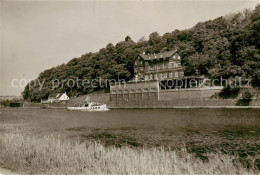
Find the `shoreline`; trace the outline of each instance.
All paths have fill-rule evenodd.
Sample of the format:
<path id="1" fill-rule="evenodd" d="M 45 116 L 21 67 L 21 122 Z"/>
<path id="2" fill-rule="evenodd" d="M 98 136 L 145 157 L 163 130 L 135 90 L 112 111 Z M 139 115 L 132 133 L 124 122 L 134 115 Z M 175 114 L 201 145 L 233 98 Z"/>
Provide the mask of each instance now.
<path id="1" fill-rule="evenodd" d="M 139 106 L 130 106 L 120 107 L 112 106 L 108 106 L 109 109 L 260 109 L 260 106 L 143 106 L 137 107 Z M 19 108 L 32 109 L 67 109 L 67 107 L 53 107 L 49 108 L 35 107 L 16 107 L 18 108 L 12 107 L 0 107 L 3 108 L 10 108 L 15 109 Z"/>
<path id="2" fill-rule="evenodd" d="M 130 106 L 128 107 L 107 107 L 110 109 L 260 109 L 260 106 L 155 106 L 139 107 L 135 106 L 131 107 Z"/>

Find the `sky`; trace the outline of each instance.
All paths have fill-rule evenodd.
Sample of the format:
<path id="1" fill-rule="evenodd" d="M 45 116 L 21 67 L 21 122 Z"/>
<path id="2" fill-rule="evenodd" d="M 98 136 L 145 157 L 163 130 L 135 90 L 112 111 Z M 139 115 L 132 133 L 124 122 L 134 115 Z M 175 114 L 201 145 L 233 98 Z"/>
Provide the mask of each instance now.
<path id="1" fill-rule="evenodd" d="M 23 90 L 23 86 L 30 80 L 38 77 L 39 73 L 45 70 L 67 62 L 73 58 L 78 57 L 88 52 L 96 52 L 101 48 L 105 47 L 110 42 L 114 44 L 123 40 L 128 34 L 134 41 L 138 41 L 142 36 L 148 37 L 151 32 L 158 32 L 162 35 L 167 32 L 171 32 L 177 29 L 181 30 L 191 28 L 197 23 L 223 16 L 228 13 L 241 11 L 246 8 L 254 8 L 260 0 L 246 0 L 238 1 L 234 0 L 230 1 L 226 0 L 209 0 L 197 1 L 197 0 L 153 1 L 138 0 L 132 1 L 84 1 L 54 0 L 56 1 L 39 0 L 35 1 L 31 0 L 10 1 L 2 0 L 0 4 L 0 96 L 13 95 L 20 95 Z"/>

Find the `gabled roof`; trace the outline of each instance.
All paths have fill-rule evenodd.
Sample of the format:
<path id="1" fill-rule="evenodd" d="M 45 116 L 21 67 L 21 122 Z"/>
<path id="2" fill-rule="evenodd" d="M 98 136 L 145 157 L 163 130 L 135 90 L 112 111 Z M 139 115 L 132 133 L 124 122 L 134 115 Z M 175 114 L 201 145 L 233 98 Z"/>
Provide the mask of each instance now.
<path id="1" fill-rule="evenodd" d="M 176 50 L 167 52 L 160 53 L 147 55 L 145 54 L 139 54 L 139 56 L 145 60 L 150 60 L 161 59 L 170 57 L 176 53 L 178 51 Z"/>
<path id="2" fill-rule="evenodd" d="M 64 93 L 53 93 L 48 96 L 49 97 L 54 98 L 58 98 L 57 99 L 61 97 Z"/>

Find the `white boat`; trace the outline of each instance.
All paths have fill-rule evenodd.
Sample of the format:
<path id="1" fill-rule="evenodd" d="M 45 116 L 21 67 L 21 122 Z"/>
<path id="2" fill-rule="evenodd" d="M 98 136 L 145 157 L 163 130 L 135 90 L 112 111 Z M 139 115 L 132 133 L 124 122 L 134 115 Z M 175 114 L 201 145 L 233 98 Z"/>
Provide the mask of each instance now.
<path id="1" fill-rule="evenodd" d="M 100 103 L 96 103 L 89 100 L 89 96 L 88 98 L 87 96 L 86 101 L 85 103 L 78 103 L 72 106 L 67 107 L 67 110 L 72 110 L 87 111 L 107 111 L 109 110 L 106 105 L 107 104 Z"/>

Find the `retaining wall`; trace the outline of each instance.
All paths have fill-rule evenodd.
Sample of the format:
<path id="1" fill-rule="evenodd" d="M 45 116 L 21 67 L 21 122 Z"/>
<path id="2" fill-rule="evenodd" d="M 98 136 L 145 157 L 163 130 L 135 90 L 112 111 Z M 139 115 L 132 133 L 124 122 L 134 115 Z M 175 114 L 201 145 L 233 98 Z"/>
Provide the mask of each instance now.
<path id="1" fill-rule="evenodd" d="M 236 106 L 237 100 L 238 99 L 178 99 L 180 100 L 170 101 L 164 101 L 136 102 L 110 102 L 108 106 L 111 108 L 158 108 L 165 108 L 184 107 L 227 107 Z M 256 100 L 252 100 L 250 104 L 250 106 L 260 106 L 260 99 Z"/>
<path id="2" fill-rule="evenodd" d="M 101 103 L 105 103 L 111 108 L 138 108 L 142 107 L 147 108 L 161 108 L 184 107 L 208 107 L 212 106 L 221 107 L 232 106 L 236 106 L 238 99 L 213 99 L 210 97 L 221 90 L 220 88 L 209 88 L 207 89 L 194 89 L 166 90 L 160 91 L 159 96 L 159 101 L 156 99 L 146 99 L 145 97 L 140 101 L 141 97 L 136 100 L 124 100 L 123 99 L 117 101 L 112 99 L 109 93 L 94 93 L 88 94 L 91 100 L 97 102 Z M 86 95 L 78 97 L 69 99 L 68 105 L 70 103 L 85 102 Z M 250 106 L 260 106 L 260 99 L 253 99 L 250 104 Z M 134 96 L 136 94 L 129 94 Z M 135 97 L 139 97 L 138 95 Z M 124 98 L 127 99 L 129 98 Z"/>

